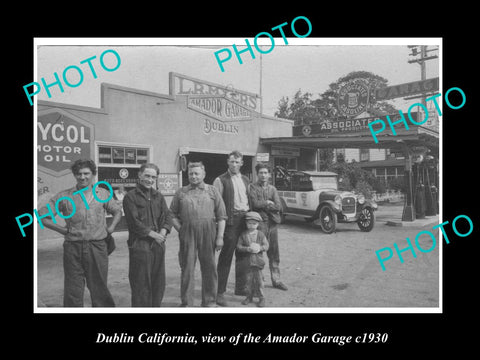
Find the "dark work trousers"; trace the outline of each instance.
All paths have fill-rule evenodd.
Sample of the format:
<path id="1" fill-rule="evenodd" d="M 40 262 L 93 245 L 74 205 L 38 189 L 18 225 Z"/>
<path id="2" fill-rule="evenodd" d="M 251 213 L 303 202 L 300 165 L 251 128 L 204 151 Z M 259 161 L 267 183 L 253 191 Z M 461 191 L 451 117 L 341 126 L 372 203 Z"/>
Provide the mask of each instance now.
<path id="1" fill-rule="evenodd" d="M 237 245 L 238 239 L 243 231 L 246 229 L 245 222 L 245 212 L 239 212 L 232 215 L 233 223 L 230 225 L 226 224 L 224 235 L 224 244 L 219 256 L 217 265 L 218 279 L 218 294 L 223 294 L 226 290 L 227 283 L 233 257 L 234 252 L 235 254 L 236 261 L 235 270 L 235 295 L 245 295 L 246 277 L 245 271 L 240 264 L 241 260 L 246 255 L 235 251 Z"/>
<path id="2" fill-rule="evenodd" d="M 269 266 L 271 277 L 272 285 L 274 285 L 280 281 L 280 270 L 279 266 L 280 260 L 280 256 L 278 240 L 278 224 L 274 222 L 270 221 L 264 221 L 259 224 L 258 229 L 264 233 L 266 237 L 269 244 L 269 247 L 267 251 L 267 255 L 269 262 Z"/>
<path id="3" fill-rule="evenodd" d="M 254 297 L 258 297 L 259 299 L 264 298 L 264 284 L 262 270 L 256 267 L 250 267 L 246 272 L 246 296 L 251 299 Z"/>
<path id="4" fill-rule="evenodd" d="M 64 275 L 64 307 L 83 307 L 85 281 L 90 293 L 93 307 L 115 307 L 114 301 L 107 286 L 108 266 L 108 257 L 106 243 L 104 239 L 96 240 L 65 241 L 63 245 L 64 251 L 63 257 Z"/>
<path id="5" fill-rule="evenodd" d="M 160 307 L 163 299 L 165 288 L 165 243 L 159 244 L 153 239 L 149 238 L 136 239 L 131 247 L 129 247 L 129 279 L 131 290 L 131 295 L 132 307 Z"/>
<path id="6" fill-rule="evenodd" d="M 217 292 L 217 271 L 215 261 L 215 252 L 216 226 L 215 219 L 201 219 L 184 223 L 180 229 L 179 234 L 180 243 L 179 250 L 179 261 L 181 269 L 181 297 L 182 305 L 189 306 L 193 306 L 194 298 L 194 286 L 195 284 L 194 277 L 197 255 L 199 259 L 202 279 L 202 306 L 206 307 L 215 305 Z"/>

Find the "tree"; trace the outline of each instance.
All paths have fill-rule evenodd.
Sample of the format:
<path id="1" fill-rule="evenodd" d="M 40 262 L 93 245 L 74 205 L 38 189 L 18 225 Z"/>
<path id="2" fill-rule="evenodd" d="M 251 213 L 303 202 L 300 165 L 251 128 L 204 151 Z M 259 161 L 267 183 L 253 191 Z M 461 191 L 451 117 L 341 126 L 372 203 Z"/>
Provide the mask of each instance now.
<path id="1" fill-rule="evenodd" d="M 278 104 L 278 109 L 274 116 L 294 120 L 294 125 L 299 125 L 319 123 L 324 120 L 338 120 L 345 119 L 338 110 L 337 105 L 337 94 L 340 88 L 351 80 L 357 79 L 361 79 L 367 83 L 370 89 L 370 99 L 367 111 L 371 116 L 381 116 L 391 114 L 396 114 L 398 111 L 394 106 L 384 101 L 377 102 L 373 97 L 374 89 L 386 87 L 388 80 L 378 75 L 365 71 L 354 71 L 340 78 L 335 82 L 330 84 L 328 89 L 319 95 L 317 99 L 312 98 L 313 94 L 308 92 L 302 93 L 301 89 L 297 90 L 292 99 L 287 96 L 283 96 Z M 320 170 L 327 170 L 333 163 L 333 149 L 329 148 L 327 149 L 320 149 Z"/>
<path id="2" fill-rule="evenodd" d="M 354 71 L 340 78 L 335 82 L 330 84 L 328 89 L 322 93 L 319 93 L 319 98 L 312 99 L 313 94 L 308 92 L 302 93 L 300 88 L 291 100 L 285 96 L 278 102 L 278 109 L 275 113 L 275 116 L 294 120 L 296 125 L 315 123 L 325 119 L 334 120 L 347 118 L 339 113 L 337 106 L 337 93 L 341 87 L 351 80 L 357 79 L 361 79 L 367 83 L 370 89 L 370 97 L 369 106 L 367 110 L 372 116 L 379 116 L 391 114 L 396 114 L 398 111 L 394 106 L 384 101 L 377 102 L 373 97 L 374 89 L 386 87 L 388 83 L 388 80 L 378 75 L 365 71 Z"/>
<path id="3" fill-rule="evenodd" d="M 295 93 L 291 103 L 289 98 L 284 96 L 279 102 L 278 109 L 274 115 L 278 117 L 294 120 L 295 125 L 303 123 L 309 119 L 314 118 L 316 110 L 312 104 L 312 94 L 308 92 L 302 94 L 300 89 Z"/>

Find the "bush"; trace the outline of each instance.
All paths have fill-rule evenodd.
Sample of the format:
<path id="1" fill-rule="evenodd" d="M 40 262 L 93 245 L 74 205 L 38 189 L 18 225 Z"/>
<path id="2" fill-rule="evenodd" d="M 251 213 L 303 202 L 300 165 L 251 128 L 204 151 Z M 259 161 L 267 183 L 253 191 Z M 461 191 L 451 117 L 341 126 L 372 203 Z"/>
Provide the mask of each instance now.
<path id="1" fill-rule="evenodd" d="M 404 193 L 406 192 L 406 185 L 403 177 L 398 177 L 400 178 L 394 178 L 388 181 L 388 188 L 392 190 L 399 190 Z"/>
<path id="2" fill-rule="evenodd" d="M 371 199 L 373 194 L 372 193 L 373 188 L 372 187 L 369 183 L 363 180 L 359 180 L 361 181 L 358 181 L 354 189 L 355 192 L 358 192 L 363 194 L 367 199 Z"/>
<path id="3" fill-rule="evenodd" d="M 364 189 L 370 194 L 372 190 L 375 187 L 377 179 L 375 177 L 371 172 L 364 170 L 355 162 L 345 163 L 347 162 L 337 162 L 329 166 L 328 171 L 334 172 L 338 174 L 339 179 L 343 179 L 339 183 L 339 190 L 350 191 L 360 189 Z"/>
<path id="4" fill-rule="evenodd" d="M 386 187 L 385 183 L 381 179 L 374 177 L 369 181 L 369 182 L 373 189 L 375 191 L 380 194 L 385 193 L 387 188 Z"/>

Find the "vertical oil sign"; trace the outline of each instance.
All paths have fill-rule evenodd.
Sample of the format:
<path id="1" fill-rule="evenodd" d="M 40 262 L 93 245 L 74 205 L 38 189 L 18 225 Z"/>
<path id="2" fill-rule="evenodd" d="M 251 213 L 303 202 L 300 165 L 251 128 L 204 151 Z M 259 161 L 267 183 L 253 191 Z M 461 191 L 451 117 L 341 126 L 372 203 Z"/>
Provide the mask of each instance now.
<path id="1" fill-rule="evenodd" d="M 37 125 L 37 153 L 38 169 L 57 177 L 70 173 L 70 168 L 74 161 L 81 158 L 92 158 L 93 150 L 94 129 L 93 125 L 80 118 L 61 109 L 50 109 L 43 112 L 39 111 Z"/>

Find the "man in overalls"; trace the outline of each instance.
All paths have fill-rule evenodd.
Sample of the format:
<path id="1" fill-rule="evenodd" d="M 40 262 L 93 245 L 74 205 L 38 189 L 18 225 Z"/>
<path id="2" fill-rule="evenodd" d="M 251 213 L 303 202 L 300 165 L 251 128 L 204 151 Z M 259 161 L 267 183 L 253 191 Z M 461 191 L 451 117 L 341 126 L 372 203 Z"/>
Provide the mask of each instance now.
<path id="1" fill-rule="evenodd" d="M 200 162 L 188 164 L 189 185 L 178 190 L 173 199 L 170 208 L 173 215 L 173 225 L 179 233 L 180 246 L 179 259 L 181 270 L 181 307 L 193 306 L 195 264 L 198 253 L 202 277 L 202 307 L 215 307 L 217 292 L 217 271 L 215 261 L 215 250 L 220 250 L 223 245 L 223 235 L 225 226 L 226 214 L 224 203 L 217 189 L 213 186 L 204 183 L 205 173 L 204 165 Z"/>

